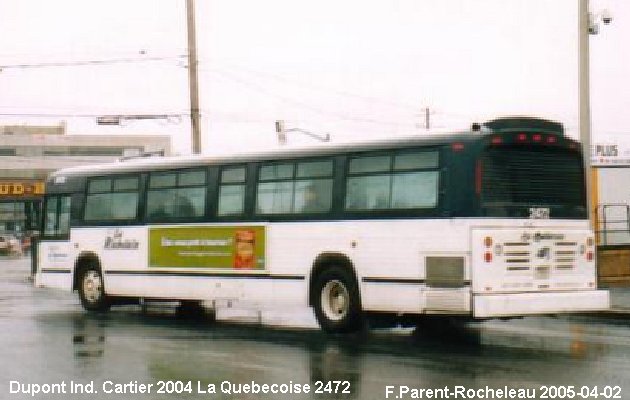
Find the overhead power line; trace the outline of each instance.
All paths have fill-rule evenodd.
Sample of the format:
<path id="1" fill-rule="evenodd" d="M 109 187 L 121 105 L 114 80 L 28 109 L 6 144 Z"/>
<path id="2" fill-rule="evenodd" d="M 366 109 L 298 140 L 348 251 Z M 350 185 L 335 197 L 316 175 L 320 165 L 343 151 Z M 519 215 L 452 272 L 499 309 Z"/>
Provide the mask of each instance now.
<path id="1" fill-rule="evenodd" d="M 274 80 L 285 84 L 308 88 L 319 91 L 336 95 L 358 99 L 370 103 L 379 103 L 392 107 L 417 111 L 418 107 L 414 105 L 408 104 L 403 102 L 386 99 L 379 97 L 360 94 L 321 85 L 296 79 L 290 79 L 285 76 L 264 71 L 256 70 L 248 66 L 245 66 L 233 64 L 223 64 L 230 70 L 238 69 L 256 76 Z"/>
<path id="2" fill-rule="evenodd" d="M 114 114 L 108 113 L 89 114 L 69 113 L 0 113 L 0 116 L 11 117 L 24 117 L 47 118 L 95 118 L 105 116 L 111 116 Z M 168 113 L 164 114 L 123 114 L 116 114 L 117 117 L 123 118 L 127 116 L 132 117 L 131 119 L 154 119 L 155 117 L 166 118 L 180 118 L 189 115 L 186 113 Z"/>
<path id="3" fill-rule="evenodd" d="M 79 66 L 104 65 L 150 62 L 163 61 L 177 59 L 183 59 L 187 58 L 187 55 L 179 55 L 175 56 L 153 57 L 129 58 L 119 58 L 101 59 L 83 60 L 71 61 L 49 62 L 30 63 L 10 64 L 0 65 L 0 70 L 11 69 L 31 69 L 53 67 L 70 67 Z"/>
<path id="4" fill-rule="evenodd" d="M 250 80 L 244 79 L 230 72 L 215 68 L 209 68 L 204 70 L 208 71 L 244 86 L 252 90 L 277 99 L 290 105 L 305 109 L 317 114 L 335 118 L 341 120 L 369 123 L 378 125 L 395 126 L 402 126 L 406 124 L 394 121 L 383 121 L 369 117 L 357 116 L 341 112 L 330 110 L 315 106 L 294 98 L 276 93 Z"/>

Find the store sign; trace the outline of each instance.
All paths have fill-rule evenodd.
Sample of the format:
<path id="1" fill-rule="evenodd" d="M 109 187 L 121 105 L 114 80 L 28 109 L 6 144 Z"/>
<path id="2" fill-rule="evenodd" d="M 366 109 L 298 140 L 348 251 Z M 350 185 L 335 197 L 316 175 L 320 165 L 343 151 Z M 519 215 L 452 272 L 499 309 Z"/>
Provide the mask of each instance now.
<path id="1" fill-rule="evenodd" d="M 9 181 L 0 181 L 0 197 L 38 196 L 45 194 L 45 182 L 31 182 Z"/>
<path id="2" fill-rule="evenodd" d="M 630 147 L 624 144 L 610 143 L 598 143 L 591 146 L 591 164 L 594 166 L 626 166 L 630 165 Z"/>

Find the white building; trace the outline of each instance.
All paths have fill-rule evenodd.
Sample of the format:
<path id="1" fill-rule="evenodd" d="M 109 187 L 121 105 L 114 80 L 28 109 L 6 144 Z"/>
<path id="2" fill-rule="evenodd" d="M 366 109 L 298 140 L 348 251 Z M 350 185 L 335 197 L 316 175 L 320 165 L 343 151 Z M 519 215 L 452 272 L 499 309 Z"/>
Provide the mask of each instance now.
<path id="1" fill-rule="evenodd" d="M 144 153 L 159 153 L 170 156 L 171 149 L 170 136 L 160 135 L 66 135 L 65 123 L 54 126 L 34 126 L 28 125 L 0 126 L 0 233 L 7 232 L 19 234 L 32 227 L 31 221 L 37 220 L 41 209 L 41 201 L 45 188 L 45 179 L 50 172 L 65 167 L 106 162 L 110 162 L 125 156 L 132 156 Z"/>

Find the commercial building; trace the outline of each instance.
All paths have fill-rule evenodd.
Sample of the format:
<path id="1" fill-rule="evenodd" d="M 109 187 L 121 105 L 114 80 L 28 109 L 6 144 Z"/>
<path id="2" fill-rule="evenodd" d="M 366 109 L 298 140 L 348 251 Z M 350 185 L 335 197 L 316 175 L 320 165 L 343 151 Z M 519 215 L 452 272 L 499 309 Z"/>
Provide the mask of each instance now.
<path id="1" fill-rule="evenodd" d="M 89 164 L 109 162 L 125 157 L 135 156 L 148 153 L 170 154 L 170 137 L 162 135 L 67 135 L 65 123 L 54 126 L 34 126 L 30 125 L 0 126 L 0 233 L 8 233 L 20 235 L 34 227 L 33 223 L 39 220 L 42 196 L 45 192 L 45 180 L 49 173 L 61 168 Z"/>
<path id="2" fill-rule="evenodd" d="M 593 226 L 595 230 L 598 247 L 597 259 L 599 280 L 600 285 L 606 287 L 623 286 L 630 287 L 630 187 L 628 183 L 630 179 L 630 147 L 626 141 L 613 141 L 609 140 L 594 143 L 591 149 L 591 180 L 592 184 L 591 199 L 593 206 Z"/>

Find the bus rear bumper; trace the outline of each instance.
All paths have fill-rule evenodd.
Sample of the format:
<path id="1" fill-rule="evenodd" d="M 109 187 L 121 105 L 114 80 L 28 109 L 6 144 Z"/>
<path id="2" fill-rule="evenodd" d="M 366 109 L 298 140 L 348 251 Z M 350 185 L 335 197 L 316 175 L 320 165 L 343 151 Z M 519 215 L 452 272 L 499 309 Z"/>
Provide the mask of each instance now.
<path id="1" fill-rule="evenodd" d="M 603 311 L 610 309 L 610 299 L 609 292 L 605 290 L 590 290 L 585 291 L 539 293 L 485 294 L 473 295 L 473 317 L 478 318 L 509 317 L 515 316 L 549 314 Z"/>

